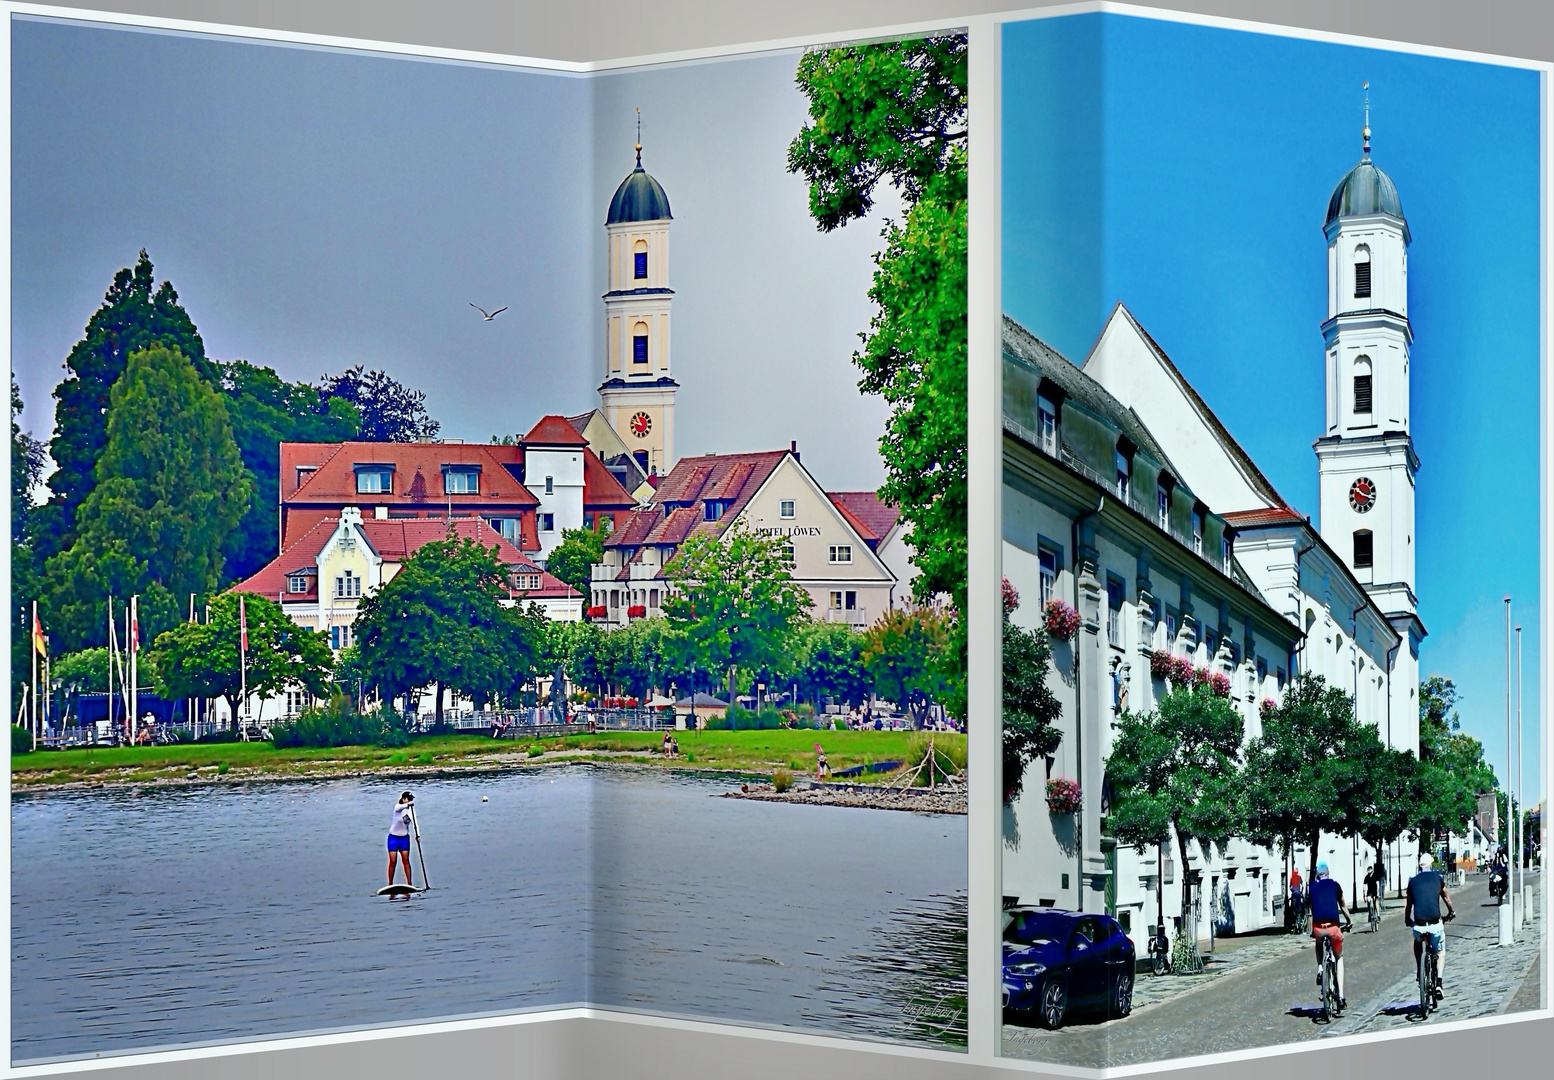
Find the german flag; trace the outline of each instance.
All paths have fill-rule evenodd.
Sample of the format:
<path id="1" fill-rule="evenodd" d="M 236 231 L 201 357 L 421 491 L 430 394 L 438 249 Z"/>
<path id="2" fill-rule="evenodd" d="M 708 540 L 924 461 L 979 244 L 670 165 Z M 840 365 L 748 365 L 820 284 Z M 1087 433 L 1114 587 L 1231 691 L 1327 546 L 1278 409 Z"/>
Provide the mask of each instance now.
<path id="1" fill-rule="evenodd" d="M 37 614 L 36 609 L 34 609 L 32 640 L 33 647 L 38 655 L 46 658 L 48 654 L 47 649 L 47 641 Z"/>

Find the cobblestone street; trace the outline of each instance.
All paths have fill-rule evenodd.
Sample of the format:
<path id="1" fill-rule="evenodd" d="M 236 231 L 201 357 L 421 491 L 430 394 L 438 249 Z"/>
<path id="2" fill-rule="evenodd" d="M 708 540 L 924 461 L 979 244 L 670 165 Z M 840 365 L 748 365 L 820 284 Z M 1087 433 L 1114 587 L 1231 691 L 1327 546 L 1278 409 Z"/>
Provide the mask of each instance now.
<path id="1" fill-rule="evenodd" d="M 1369 933 L 1362 910 L 1352 933 L 1345 935 L 1346 991 L 1351 1008 L 1339 1022 L 1324 1025 L 1317 1014 L 1314 954 L 1309 939 L 1284 934 L 1220 940 L 1200 977 L 1138 975 L 1132 1016 L 1116 1022 L 1077 1015 L 1058 1032 L 1007 1024 L 1004 1028 L 1004 1053 L 1026 1059 L 1099 1068 L 1281 1044 L 1416 1025 L 1400 1007 L 1416 1000 L 1411 934 L 1403 924 L 1401 903 L 1389 900 L 1379 932 Z M 1466 887 L 1451 893 L 1459 916 L 1448 928 L 1446 954 L 1446 998 L 1427 1024 L 1539 1007 L 1538 961 L 1543 920 L 1537 888 L 1528 923 L 1508 950 L 1496 946 L 1498 915 L 1487 894 L 1486 878 L 1473 876 Z"/>

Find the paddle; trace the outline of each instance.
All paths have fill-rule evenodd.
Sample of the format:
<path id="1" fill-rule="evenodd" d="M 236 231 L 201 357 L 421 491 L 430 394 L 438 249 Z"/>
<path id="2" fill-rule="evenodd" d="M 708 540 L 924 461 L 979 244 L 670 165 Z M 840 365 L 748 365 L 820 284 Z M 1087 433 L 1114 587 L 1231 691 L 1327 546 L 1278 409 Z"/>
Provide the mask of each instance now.
<path id="1" fill-rule="evenodd" d="M 410 808 L 410 813 L 418 857 L 421 864 L 423 880 L 423 890 L 430 888 L 429 879 L 426 870 L 415 812 L 412 804 Z"/>

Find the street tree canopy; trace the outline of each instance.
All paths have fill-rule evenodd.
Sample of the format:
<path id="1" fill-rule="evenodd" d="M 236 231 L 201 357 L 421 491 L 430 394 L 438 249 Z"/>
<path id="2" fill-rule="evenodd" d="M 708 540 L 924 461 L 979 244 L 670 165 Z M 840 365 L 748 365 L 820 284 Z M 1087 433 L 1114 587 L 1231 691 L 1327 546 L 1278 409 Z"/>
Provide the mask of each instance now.
<path id="1" fill-rule="evenodd" d="M 950 648 L 949 619 L 933 607 L 916 607 L 908 609 L 892 609 L 864 631 L 859 660 L 872 678 L 876 692 L 907 710 L 915 729 L 924 727 L 931 706 L 942 699 L 948 687 L 944 674 L 943 656 Z"/>
<path id="2" fill-rule="evenodd" d="M 435 685 L 437 689 L 437 720 L 443 719 L 442 689 L 453 688 L 482 702 L 513 691 L 513 672 L 527 676 L 534 668 L 544 630 L 543 617 L 507 604 L 508 569 L 496 557 L 496 547 L 487 548 L 472 539 L 449 538 L 426 544 L 405 560 L 397 574 L 363 602 L 354 628 L 366 681 L 387 699 Z"/>
<path id="3" fill-rule="evenodd" d="M 731 668 L 752 671 L 778 664 L 792 629 L 813 604 L 808 592 L 792 578 L 782 539 L 761 535 L 739 522 L 721 538 L 707 531 L 688 536 L 663 573 L 676 583 L 665 603 L 666 614 L 673 626 L 684 633 L 698 668 L 725 673 Z"/>
<path id="4" fill-rule="evenodd" d="M 325 634 L 296 625 L 277 602 L 261 596 L 226 591 L 210 601 L 208 622 L 179 624 L 155 638 L 151 651 L 155 660 L 159 693 L 168 700 L 187 698 L 225 698 L 235 709 L 239 704 L 245 664 L 247 689 L 261 700 L 260 722 L 264 700 L 288 690 L 301 688 L 316 696 L 326 696 L 332 669 L 332 657 Z M 241 632 L 240 615 L 246 615 L 248 642 L 246 661 L 240 651 Z"/>
<path id="5" fill-rule="evenodd" d="M 1160 698 L 1156 710 L 1146 714 L 1124 712 L 1120 717 L 1105 772 L 1112 791 L 1110 828 L 1117 840 L 1141 851 L 1148 845 L 1167 842 L 1171 829 L 1175 829 L 1180 857 L 1183 912 L 1189 908 L 1188 847 L 1191 842 L 1225 841 L 1236 831 L 1239 815 L 1237 771 L 1244 731 L 1243 719 L 1228 699 L 1214 694 L 1208 687 L 1174 689 Z"/>

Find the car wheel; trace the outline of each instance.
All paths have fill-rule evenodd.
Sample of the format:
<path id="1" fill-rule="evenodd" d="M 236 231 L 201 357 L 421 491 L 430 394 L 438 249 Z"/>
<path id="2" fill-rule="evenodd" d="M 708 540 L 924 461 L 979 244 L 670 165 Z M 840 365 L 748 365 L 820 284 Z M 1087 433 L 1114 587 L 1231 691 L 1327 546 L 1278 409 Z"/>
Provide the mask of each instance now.
<path id="1" fill-rule="evenodd" d="M 1042 1026 L 1050 1030 L 1057 1030 L 1063 1025 L 1068 1005 L 1066 989 L 1061 979 L 1054 978 L 1047 981 L 1042 990 L 1039 1008 L 1039 1018 Z"/>
<path id="2" fill-rule="evenodd" d="M 1130 1015 L 1132 1007 L 1132 997 L 1134 986 L 1134 974 L 1123 970 L 1116 978 L 1113 991 L 1112 1010 L 1113 1018 L 1121 1019 Z"/>

